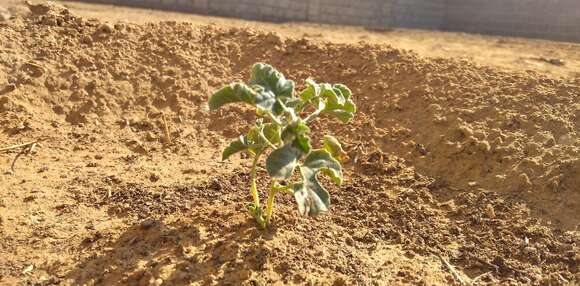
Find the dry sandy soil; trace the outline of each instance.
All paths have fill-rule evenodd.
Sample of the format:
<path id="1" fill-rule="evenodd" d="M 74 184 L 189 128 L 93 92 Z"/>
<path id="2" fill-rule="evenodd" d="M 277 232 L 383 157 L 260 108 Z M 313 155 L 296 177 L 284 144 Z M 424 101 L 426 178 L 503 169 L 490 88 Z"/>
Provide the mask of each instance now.
<path id="1" fill-rule="evenodd" d="M 579 46 L 574 44 L 417 31 L 372 32 L 359 29 L 300 24 L 277 25 L 150 11 L 70 3 L 71 10 L 56 6 L 25 6 L 7 1 L 14 18 L 0 23 L 0 147 L 39 140 L 34 151 L 19 155 L 21 148 L 0 152 L 0 285 L 285 285 L 577 285 L 580 281 L 580 107 Z M 259 230 L 243 209 L 250 199 L 247 158 L 220 161 L 221 150 L 255 119 L 250 109 L 235 105 L 211 114 L 205 106 L 209 93 L 234 80 L 245 80 L 254 61 L 269 62 L 301 85 L 308 76 L 323 82 L 343 82 L 353 90 L 359 111 L 351 125 L 345 126 L 323 118 L 314 122 L 314 131 L 326 125 L 345 145 L 351 159 L 345 163 L 345 184 L 331 188 L 333 203 L 330 213 L 315 218 L 299 217 L 291 197 L 279 196 L 272 229 Z M 163 145 L 163 116 L 169 120 L 172 143 Z M 554 57 L 566 60 L 563 67 L 527 58 Z M 157 22 L 168 18 L 187 22 Z M 263 190 L 268 182 L 264 179 L 258 183 Z"/>

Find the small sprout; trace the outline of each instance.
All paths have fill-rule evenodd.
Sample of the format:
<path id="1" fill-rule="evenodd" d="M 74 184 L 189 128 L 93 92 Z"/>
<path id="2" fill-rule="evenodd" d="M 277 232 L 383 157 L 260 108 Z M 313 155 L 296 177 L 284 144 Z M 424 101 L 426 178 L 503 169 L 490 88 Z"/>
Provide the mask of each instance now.
<path id="1" fill-rule="evenodd" d="M 254 201 L 245 207 L 263 229 L 271 223 L 274 198 L 279 191 L 293 194 L 298 206 L 298 210 L 301 215 L 314 216 L 329 210 L 330 204 L 330 195 L 318 180 L 317 175 L 324 174 L 337 184 L 341 184 L 343 178 L 340 161 L 347 159 L 347 155 L 336 138 L 329 135 L 324 136 L 321 149 L 314 149 L 309 136 L 310 130 L 308 123 L 322 113 L 334 117 L 346 124 L 353 118 L 356 108 L 351 96 L 351 91 L 343 84 L 317 83 L 310 79 L 306 80 L 307 88 L 298 94 L 294 93 L 295 84 L 271 66 L 263 63 L 258 63 L 253 66 L 250 79 L 247 84 L 238 82 L 232 83 L 215 92 L 209 99 L 209 110 L 213 111 L 227 104 L 241 102 L 255 107 L 259 118 L 246 135 L 242 135 L 226 147 L 221 155 L 224 161 L 237 152 L 247 152 L 253 159 L 250 190 Z M 266 169 L 271 179 L 271 185 L 265 209 L 261 206 L 256 184 L 256 170 L 260 157 L 267 154 Z M 295 176 L 298 171 L 301 176 Z"/>

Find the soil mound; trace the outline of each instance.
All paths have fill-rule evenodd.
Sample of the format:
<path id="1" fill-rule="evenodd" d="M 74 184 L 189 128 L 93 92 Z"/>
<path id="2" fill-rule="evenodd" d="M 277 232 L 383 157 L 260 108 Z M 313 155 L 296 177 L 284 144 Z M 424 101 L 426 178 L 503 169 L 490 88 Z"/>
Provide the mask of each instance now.
<path id="1" fill-rule="evenodd" d="M 341 285 L 407 283 L 447 284 L 475 279 L 485 283 L 560 284 L 578 280 L 580 204 L 580 80 L 553 79 L 533 72 L 507 72 L 451 59 L 427 59 L 386 46 L 319 43 L 245 29 L 166 22 L 155 24 L 108 23 L 78 17 L 62 6 L 30 4 L 30 15 L 0 22 L 0 140 L 1 146 L 43 138 L 42 147 L 34 157 L 21 158 L 14 174 L 1 174 L 0 228 L 0 283 L 25 282 L 36 283 L 153 285 L 199 283 L 233 284 L 314 283 Z M 291 198 L 282 198 L 276 229 L 261 234 L 242 213 L 248 179 L 241 159 L 223 163 L 218 161 L 221 148 L 255 117 L 244 106 L 232 106 L 211 115 L 205 106 L 208 94 L 226 83 L 247 78 L 250 66 L 257 61 L 268 62 L 300 84 L 308 77 L 324 82 L 342 82 L 352 88 L 359 110 L 352 125 L 344 126 L 320 120 L 315 126 L 331 125 L 331 131 L 345 143 L 351 161 L 346 165 L 347 184 L 333 191 L 334 206 L 329 214 L 317 219 L 300 219 L 293 211 Z M 164 118 L 169 118 L 173 143 L 164 146 L 161 142 Z M 30 248 L 42 249 L 43 257 L 18 255 Z M 461 271 L 459 279 L 448 270 L 449 262 Z M 35 265 L 34 275 L 26 276 L 28 265 Z M 9 163 L 15 153 L 2 155 Z"/>

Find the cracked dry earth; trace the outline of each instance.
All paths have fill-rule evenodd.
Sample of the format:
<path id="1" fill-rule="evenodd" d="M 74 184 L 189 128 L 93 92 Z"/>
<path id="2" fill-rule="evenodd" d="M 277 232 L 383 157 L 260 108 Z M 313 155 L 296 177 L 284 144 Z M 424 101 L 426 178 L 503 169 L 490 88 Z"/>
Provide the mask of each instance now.
<path id="1" fill-rule="evenodd" d="M 136 24 L 128 22 L 108 23 L 75 15 L 74 11 L 55 5 L 32 5 L 28 11 L 0 24 L 0 147 L 40 140 L 33 152 L 19 156 L 12 171 L 10 166 L 21 149 L 0 152 L 0 285 L 462 285 L 573 285 L 580 282 L 580 139 L 580 77 L 556 77 L 531 71 L 510 71 L 451 58 L 430 59 L 385 45 L 326 43 L 250 29 L 171 22 Z M 332 202 L 331 212 L 313 219 L 297 216 L 292 197 L 278 196 L 273 228 L 261 232 L 243 209 L 249 199 L 248 159 L 220 160 L 221 150 L 254 120 L 254 114 L 245 106 L 233 105 L 211 114 L 205 104 L 210 93 L 228 82 L 247 79 L 250 65 L 258 61 L 270 63 L 300 84 L 309 76 L 320 82 L 343 82 L 351 88 L 360 111 L 348 127 L 321 118 L 314 122 L 314 134 L 320 126 L 330 126 L 330 132 L 343 142 L 351 160 L 345 163 L 345 184 L 331 188 Z M 163 117 L 169 122 L 172 144 L 163 144 Z M 264 190 L 267 181 L 258 182 Z"/>

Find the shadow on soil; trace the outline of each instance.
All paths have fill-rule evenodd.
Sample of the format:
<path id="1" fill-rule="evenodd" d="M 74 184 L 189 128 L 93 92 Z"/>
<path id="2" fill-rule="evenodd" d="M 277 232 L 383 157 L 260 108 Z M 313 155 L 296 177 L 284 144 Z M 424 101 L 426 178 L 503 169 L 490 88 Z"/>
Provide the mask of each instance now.
<path id="1" fill-rule="evenodd" d="M 238 219 L 234 222 L 228 219 L 226 214 L 213 215 L 208 218 L 199 216 L 168 225 L 158 220 L 147 220 L 126 230 L 116 241 L 98 248 L 104 250 L 101 255 L 90 257 L 78 264 L 77 268 L 67 275 L 74 285 L 189 285 L 189 283 L 227 285 L 239 285 L 248 280 L 254 271 L 260 271 L 267 262 L 271 252 L 265 245 L 266 240 L 272 239 L 277 230 L 257 231 L 253 221 Z M 85 243 L 80 247 L 96 248 Z"/>

